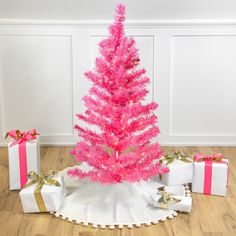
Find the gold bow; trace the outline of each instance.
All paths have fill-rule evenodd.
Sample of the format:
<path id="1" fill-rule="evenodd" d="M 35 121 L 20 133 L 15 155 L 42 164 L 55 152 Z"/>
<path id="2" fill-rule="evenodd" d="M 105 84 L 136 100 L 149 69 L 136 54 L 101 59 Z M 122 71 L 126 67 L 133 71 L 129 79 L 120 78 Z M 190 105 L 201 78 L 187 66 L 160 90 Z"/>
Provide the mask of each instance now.
<path id="1" fill-rule="evenodd" d="M 50 171 L 46 174 L 44 175 L 41 173 L 37 173 L 34 171 L 30 171 L 27 175 L 27 176 L 29 180 L 24 186 L 23 188 L 26 188 L 36 183 L 38 183 L 37 184 L 34 190 L 34 195 L 40 212 L 45 212 L 47 211 L 43 198 L 41 194 L 41 189 L 42 189 L 44 184 L 47 184 L 55 186 L 61 186 L 61 184 L 56 180 L 52 179 L 52 177 L 57 173 L 54 171 Z"/>
<path id="2" fill-rule="evenodd" d="M 158 194 L 162 195 L 161 196 L 158 201 L 159 205 L 159 207 L 164 209 L 168 208 L 169 202 L 171 202 L 171 200 L 175 204 L 181 201 L 181 200 L 174 197 L 173 198 L 173 194 L 169 192 L 166 192 L 166 191 L 165 187 L 159 187 L 158 190 Z"/>
<path id="3" fill-rule="evenodd" d="M 160 161 L 162 164 L 165 161 L 167 161 L 166 164 L 167 165 L 171 163 L 175 160 L 179 160 L 185 162 L 191 162 L 193 161 L 189 159 L 189 156 L 182 152 L 178 151 L 174 152 L 174 154 L 166 154 Z"/>

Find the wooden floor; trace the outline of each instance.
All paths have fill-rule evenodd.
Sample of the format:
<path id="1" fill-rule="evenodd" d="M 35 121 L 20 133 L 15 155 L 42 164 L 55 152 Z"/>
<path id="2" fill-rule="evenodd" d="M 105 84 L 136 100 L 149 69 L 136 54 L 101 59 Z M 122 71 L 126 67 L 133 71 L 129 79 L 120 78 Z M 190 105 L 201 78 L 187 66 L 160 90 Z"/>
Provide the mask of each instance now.
<path id="1" fill-rule="evenodd" d="M 180 214 L 174 219 L 156 225 L 148 226 L 144 226 L 140 228 L 126 229 L 119 230 L 119 229 L 112 230 L 106 229 L 94 229 L 91 227 L 86 227 L 67 222 L 57 218 L 49 214 L 23 214 L 18 194 L 18 191 L 8 191 L 8 169 L 7 148 L 0 148 L 0 236 L 7 236 L 18 235 L 22 236 L 35 235 L 39 236 L 48 235 L 55 235 L 100 236 L 154 236 L 177 235 L 181 236 L 190 235 L 194 235 L 198 236 L 203 235 L 209 236 L 236 235 L 236 147 L 193 147 L 177 148 L 163 147 L 165 152 L 171 152 L 175 150 L 181 150 L 191 154 L 198 152 L 212 153 L 213 152 L 222 152 L 230 161 L 230 174 L 229 189 L 227 197 L 207 196 L 199 194 L 193 194 L 193 206 L 191 214 Z M 41 163 L 42 171 L 46 171 L 50 169 L 54 169 L 61 170 L 68 166 L 73 166 L 75 163 L 74 158 L 67 154 L 72 147 L 41 147 Z"/>

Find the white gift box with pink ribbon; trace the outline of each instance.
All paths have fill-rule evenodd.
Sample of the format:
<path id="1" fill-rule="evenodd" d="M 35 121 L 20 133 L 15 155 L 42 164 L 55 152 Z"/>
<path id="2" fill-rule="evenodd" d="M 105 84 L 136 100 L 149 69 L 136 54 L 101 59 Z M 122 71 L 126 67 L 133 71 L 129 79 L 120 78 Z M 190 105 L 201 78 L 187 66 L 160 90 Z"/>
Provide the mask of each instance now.
<path id="1" fill-rule="evenodd" d="M 202 193 L 208 195 L 213 195 L 226 196 L 227 192 L 228 183 L 229 163 L 227 159 L 223 159 L 223 155 L 219 153 L 216 153 L 211 155 L 197 154 L 194 157 L 194 168 L 193 173 L 192 192 Z"/>
<path id="2" fill-rule="evenodd" d="M 8 147 L 9 174 L 10 190 L 22 189 L 27 181 L 27 173 L 32 170 L 33 171 L 40 172 L 40 155 L 39 138 L 36 130 L 31 130 L 27 132 L 22 132 L 18 130 L 12 130 L 7 133 L 7 136 L 11 137 L 11 142 L 9 142 Z"/>

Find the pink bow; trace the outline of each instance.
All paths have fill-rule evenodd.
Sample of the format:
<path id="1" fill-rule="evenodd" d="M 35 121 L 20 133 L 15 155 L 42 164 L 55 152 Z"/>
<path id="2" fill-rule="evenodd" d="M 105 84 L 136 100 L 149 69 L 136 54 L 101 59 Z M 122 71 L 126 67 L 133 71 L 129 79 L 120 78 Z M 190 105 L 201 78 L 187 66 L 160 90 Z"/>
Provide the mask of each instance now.
<path id="1" fill-rule="evenodd" d="M 11 147 L 17 144 L 18 144 L 28 141 L 36 139 L 39 134 L 36 130 L 37 129 L 32 129 L 26 132 L 18 130 L 11 130 L 8 132 L 7 133 L 5 138 L 9 137 L 8 136 L 15 140 L 10 146 Z"/>
<path id="2" fill-rule="evenodd" d="M 197 162 L 207 161 L 210 162 L 221 162 L 223 158 L 223 154 L 219 153 L 215 153 L 210 155 L 201 154 L 197 154 L 194 156 L 194 160 Z"/>

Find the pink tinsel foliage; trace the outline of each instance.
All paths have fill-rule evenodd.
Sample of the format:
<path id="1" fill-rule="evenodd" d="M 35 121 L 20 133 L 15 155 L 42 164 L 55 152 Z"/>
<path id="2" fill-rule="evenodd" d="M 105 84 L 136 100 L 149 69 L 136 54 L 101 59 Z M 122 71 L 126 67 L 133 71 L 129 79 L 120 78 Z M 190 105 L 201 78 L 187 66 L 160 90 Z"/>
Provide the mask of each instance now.
<path id="1" fill-rule="evenodd" d="M 85 75 L 93 84 L 88 95 L 84 96 L 83 100 L 87 108 L 84 114 L 77 114 L 78 119 L 86 123 L 87 127 L 80 125 L 76 125 L 75 128 L 79 134 L 80 140 L 70 154 L 75 155 L 78 161 L 87 163 L 91 168 L 86 173 L 78 167 L 69 170 L 68 174 L 72 176 L 76 176 L 80 178 L 85 178 L 102 183 L 119 183 L 125 181 L 131 182 L 145 180 L 154 175 L 161 174 L 168 172 L 167 168 L 160 165 L 159 160 L 162 154 L 159 144 L 151 140 L 159 134 L 159 129 L 156 124 L 158 118 L 154 113 L 158 106 L 155 102 L 143 104 L 148 91 L 145 86 L 151 81 L 145 74 L 145 69 L 139 67 L 140 61 L 134 38 L 126 36 L 124 32 L 125 6 L 121 4 L 117 6 L 114 23 L 109 28 L 110 36 L 99 43 L 100 57 L 96 58 L 94 70 L 86 72 Z M 96 126 L 97 131 L 91 127 Z"/>

